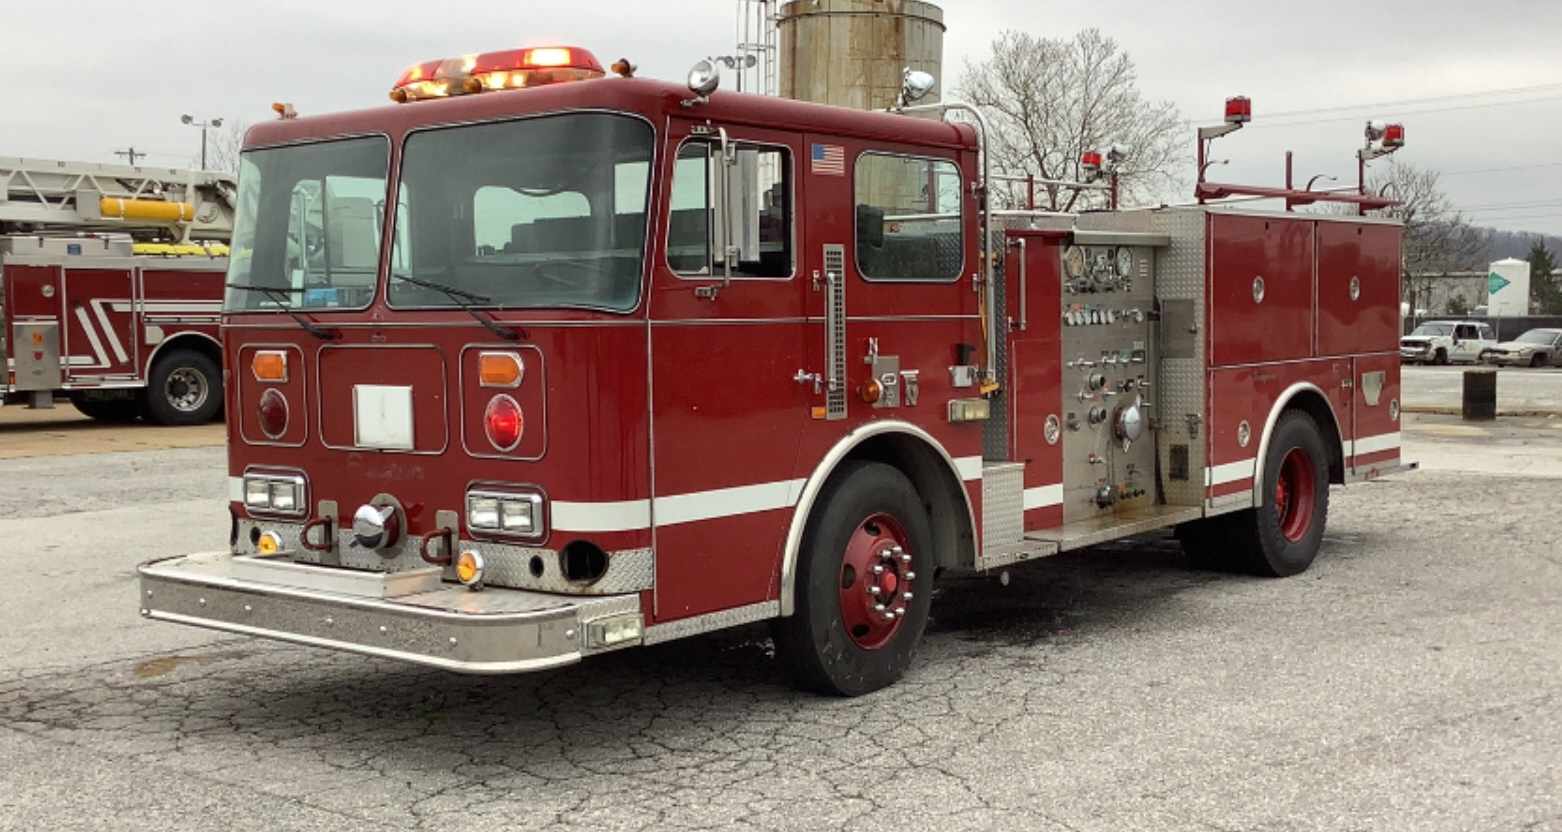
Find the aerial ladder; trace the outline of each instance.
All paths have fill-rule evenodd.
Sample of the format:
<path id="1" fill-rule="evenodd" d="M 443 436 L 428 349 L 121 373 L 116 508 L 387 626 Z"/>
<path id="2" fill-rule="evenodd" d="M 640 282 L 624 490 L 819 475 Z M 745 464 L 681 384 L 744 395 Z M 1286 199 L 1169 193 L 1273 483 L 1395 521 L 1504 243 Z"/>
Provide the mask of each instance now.
<path id="1" fill-rule="evenodd" d="M 200 242 L 225 242 L 231 237 L 237 193 L 236 176 L 227 172 L 0 157 L 0 236 L 60 237 L 120 232 L 137 242 L 188 245 Z"/>

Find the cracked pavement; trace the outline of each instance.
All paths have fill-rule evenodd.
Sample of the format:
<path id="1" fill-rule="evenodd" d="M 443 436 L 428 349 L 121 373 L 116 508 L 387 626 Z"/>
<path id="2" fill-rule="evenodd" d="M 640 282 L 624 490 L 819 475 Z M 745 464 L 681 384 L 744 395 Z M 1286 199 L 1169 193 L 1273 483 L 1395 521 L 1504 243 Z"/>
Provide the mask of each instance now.
<path id="1" fill-rule="evenodd" d="M 1326 549 L 1311 572 L 1280 582 L 1192 571 L 1164 533 L 1016 567 L 1007 588 L 987 577 L 941 580 L 927 637 L 906 680 L 881 693 L 847 701 L 794 692 L 780 675 L 762 625 L 592 658 L 560 671 L 508 677 L 464 677 L 378 660 L 139 620 L 133 566 L 148 557 L 223 546 L 227 528 L 220 447 L 0 460 L 0 560 L 10 570 L 0 600 L 0 829 L 463 830 L 510 829 L 875 830 L 1562 830 L 1562 540 L 1552 480 L 1436 469 L 1334 491 Z"/>

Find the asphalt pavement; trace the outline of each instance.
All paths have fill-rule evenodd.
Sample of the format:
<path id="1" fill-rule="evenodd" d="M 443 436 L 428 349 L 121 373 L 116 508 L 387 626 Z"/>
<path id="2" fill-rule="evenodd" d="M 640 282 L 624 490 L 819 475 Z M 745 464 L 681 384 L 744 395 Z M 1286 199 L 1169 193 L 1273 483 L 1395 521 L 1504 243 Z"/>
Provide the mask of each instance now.
<path id="1" fill-rule="evenodd" d="M 941 581 L 928 634 L 907 678 L 890 689 L 851 701 L 816 697 L 789 688 L 760 625 L 595 658 L 569 669 L 511 677 L 464 677 L 378 660 L 140 620 L 136 613 L 134 565 L 144 559 L 226 545 L 225 459 L 220 445 L 138 450 L 136 428 L 120 428 L 124 451 L 32 454 L 0 462 L 0 653 L 0 830 L 643 830 L 1102 830 L 1339 830 L 1562 830 L 1562 526 L 1556 514 L 1562 419 L 1528 415 L 1472 424 L 1440 412 L 1407 412 L 1402 438 L 1424 469 L 1334 491 L 1323 555 L 1311 571 L 1290 580 L 1264 580 L 1191 570 L 1164 532 L 1018 566 L 1008 587 L 980 576 Z M 1414 369 L 1405 382 L 1407 407 L 1419 386 L 1459 377 L 1441 368 Z"/>

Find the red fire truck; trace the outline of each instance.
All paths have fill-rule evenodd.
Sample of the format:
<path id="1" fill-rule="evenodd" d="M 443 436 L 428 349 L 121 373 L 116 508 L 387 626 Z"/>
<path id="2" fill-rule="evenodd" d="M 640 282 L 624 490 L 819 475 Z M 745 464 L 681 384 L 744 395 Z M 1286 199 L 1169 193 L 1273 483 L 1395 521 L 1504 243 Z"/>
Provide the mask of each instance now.
<path id="1" fill-rule="evenodd" d="M 520 49 L 412 67 L 393 91 L 400 107 L 265 123 L 246 137 L 224 332 L 229 422 L 230 550 L 156 560 L 140 567 L 143 616 L 478 673 L 524 672 L 751 622 L 771 620 L 778 652 L 805 688 L 851 696 L 886 686 L 907 670 L 940 572 L 999 573 L 1010 565 L 1152 530 L 1173 528 L 1194 562 L 1284 577 L 1307 569 L 1320 549 L 1331 486 L 1400 471 L 1398 320 L 1399 225 L 1388 220 L 1204 205 L 1051 217 L 995 214 L 986 202 L 981 133 L 969 124 L 718 91 L 704 62 L 685 86 L 608 74 L 582 49 Z M 1234 191 L 1205 182 L 1206 199 Z"/>
<path id="2" fill-rule="evenodd" d="M 226 260 L 222 249 L 191 242 L 226 240 L 231 229 L 236 182 L 226 173 L 0 157 L 0 351 L 7 373 L 0 391 L 0 403 L 52 407 L 56 394 L 67 393 L 78 409 L 97 420 L 128 421 L 141 417 L 162 425 L 204 424 L 219 413 L 222 403 L 221 353 L 218 335 Z"/>

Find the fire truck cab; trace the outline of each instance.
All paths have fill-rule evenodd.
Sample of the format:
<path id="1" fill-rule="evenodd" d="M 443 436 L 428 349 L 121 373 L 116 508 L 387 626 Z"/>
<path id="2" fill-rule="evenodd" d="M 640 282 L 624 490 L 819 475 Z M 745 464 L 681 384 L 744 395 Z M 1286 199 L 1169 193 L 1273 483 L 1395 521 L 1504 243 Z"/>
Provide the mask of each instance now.
<path id="1" fill-rule="evenodd" d="M 140 568 L 143 616 L 484 674 L 560 666 L 588 655 L 769 619 L 780 655 L 804 687 L 848 696 L 882 688 L 904 673 L 927 620 L 936 574 L 985 571 L 1151 530 L 1174 527 L 1195 562 L 1282 576 L 1306 570 L 1319 550 L 1331 486 L 1399 471 L 1398 224 L 1387 220 L 1194 206 L 1060 216 L 994 213 L 986 203 L 981 133 L 970 124 L 814 104 L 611 76 L 581 49 L 523 50 L 413 67 L 392 94 L 407 105 L 258 125 L 246 139 L 224 321 L 232 530 L 229 550 L 155 560 Z"/>

